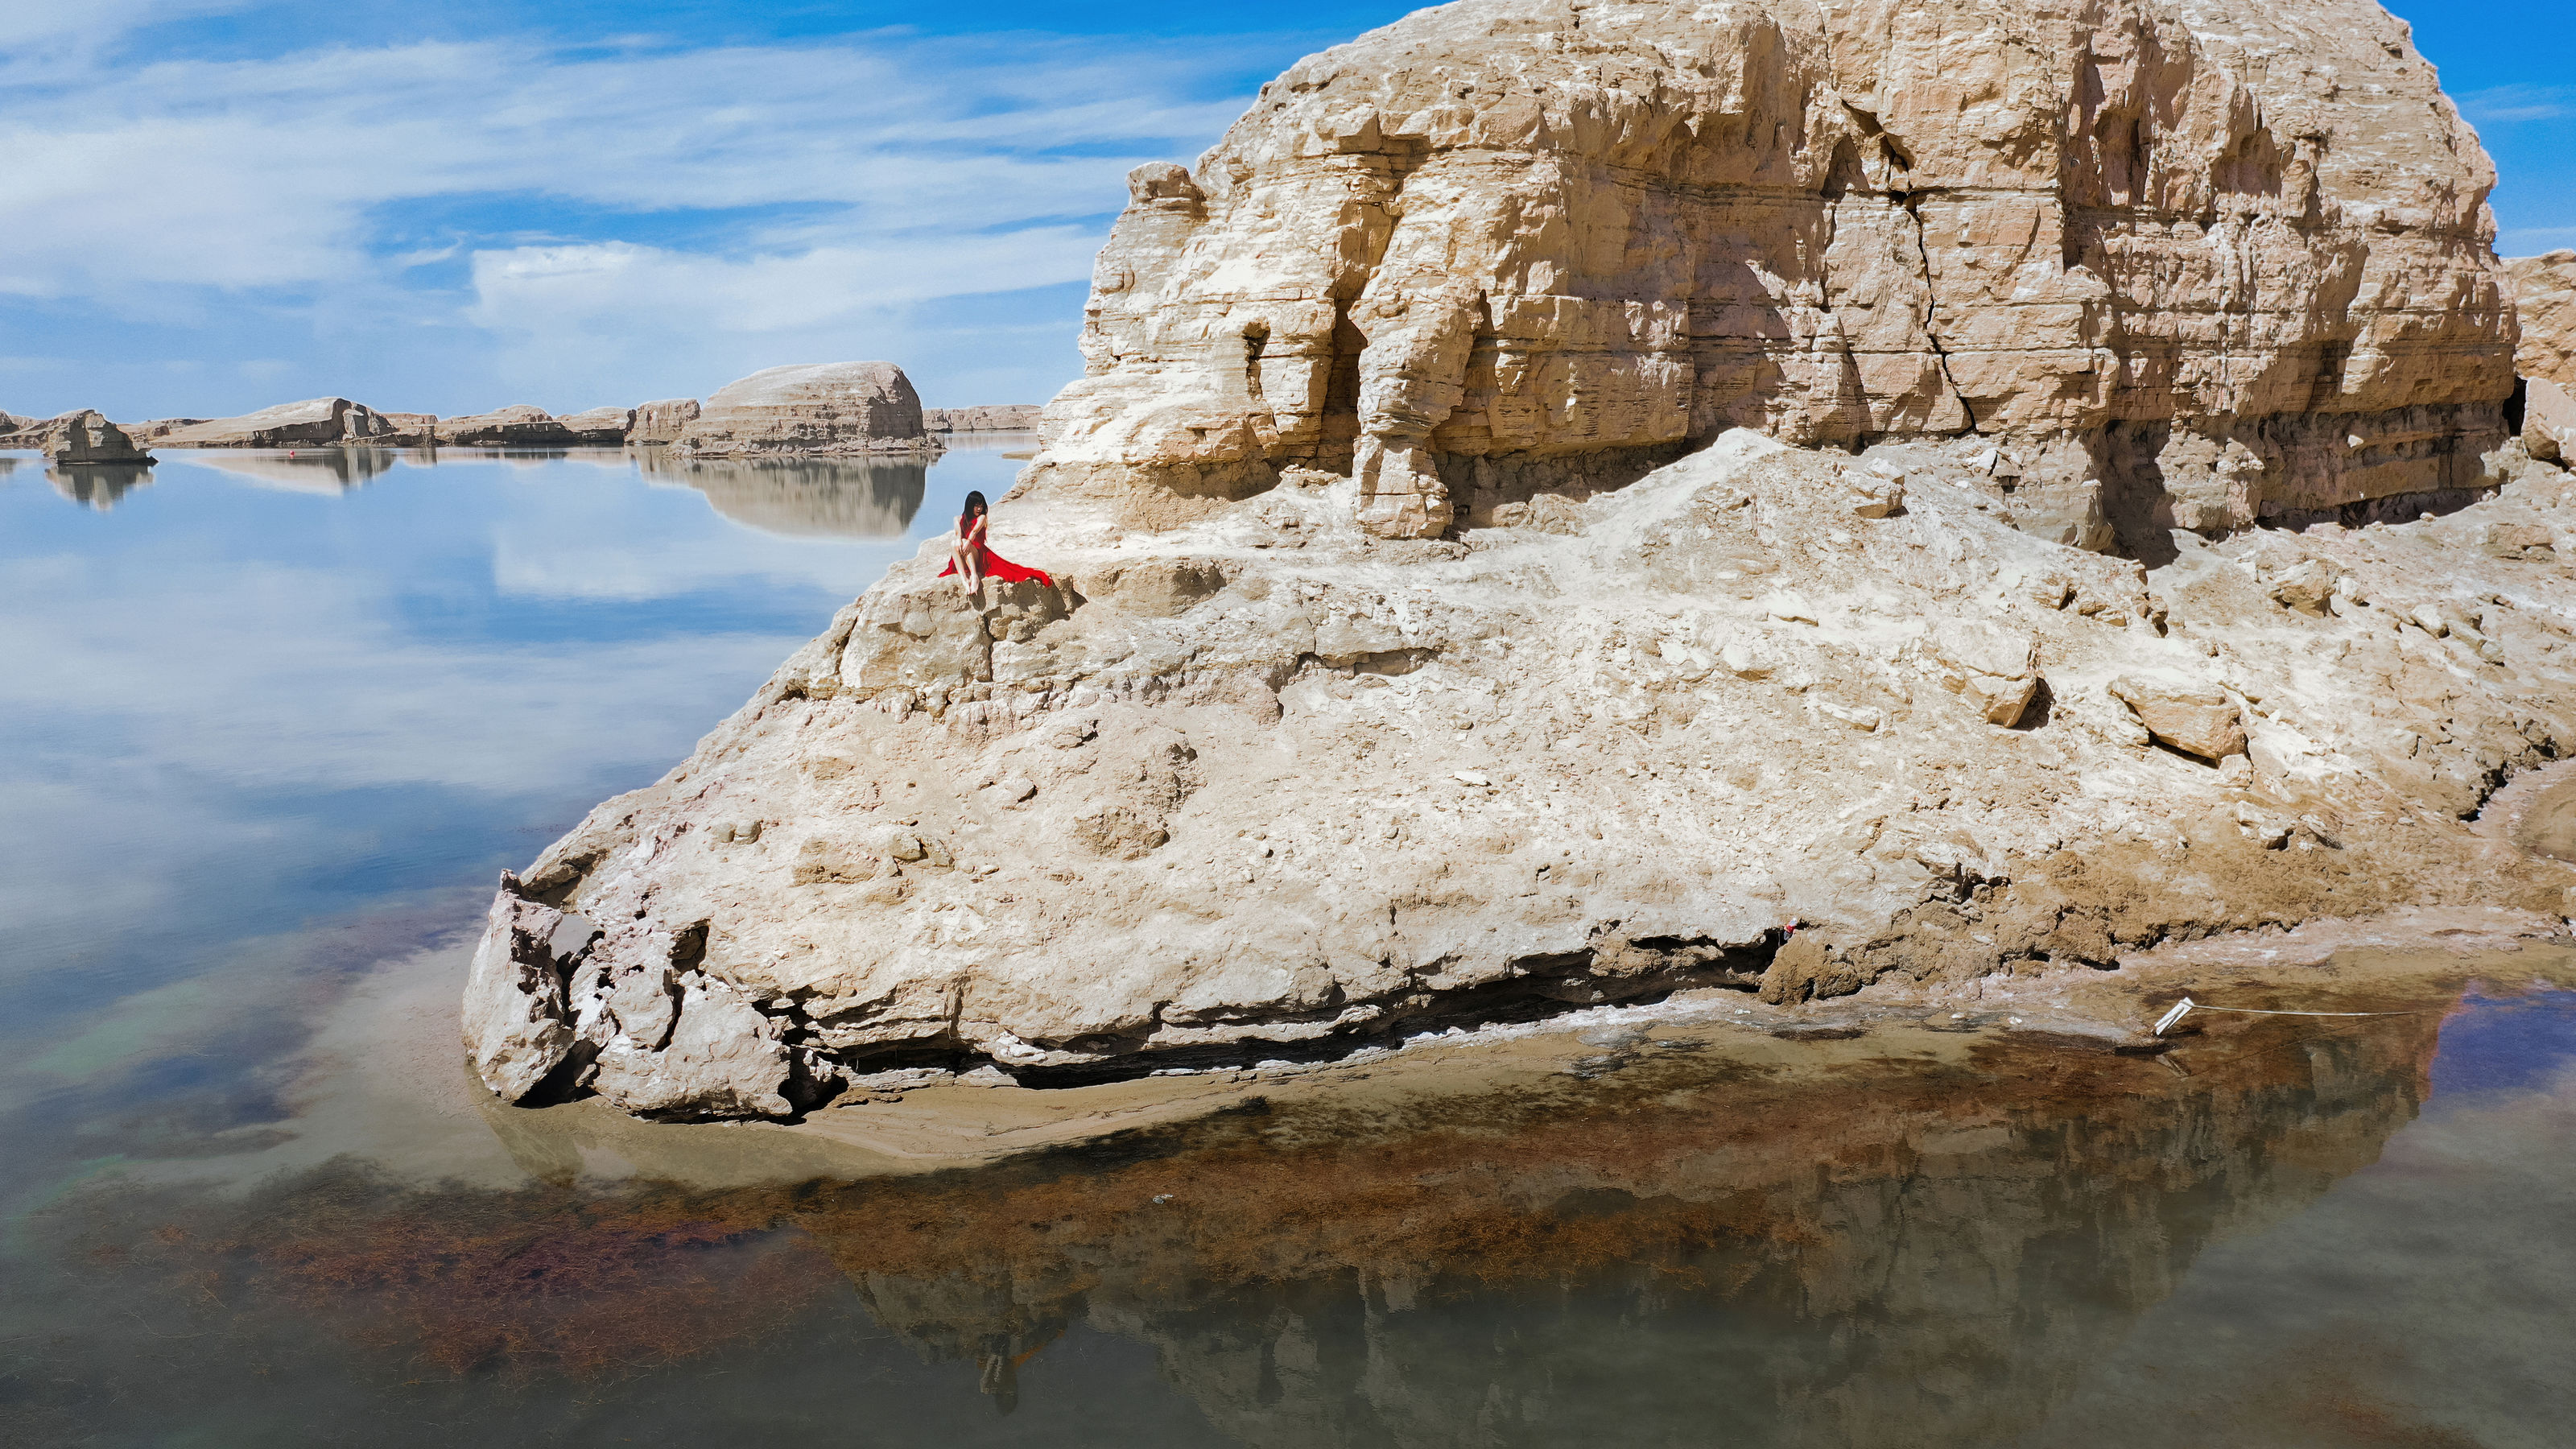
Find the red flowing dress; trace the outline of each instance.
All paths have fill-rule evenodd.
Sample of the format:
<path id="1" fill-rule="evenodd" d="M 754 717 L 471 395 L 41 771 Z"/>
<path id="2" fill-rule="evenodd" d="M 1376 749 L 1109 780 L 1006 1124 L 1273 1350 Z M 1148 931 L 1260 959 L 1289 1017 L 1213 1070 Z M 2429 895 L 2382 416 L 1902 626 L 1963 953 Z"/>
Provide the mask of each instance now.
<path id="1" fill-rule="evenodd" d="M 1014 564 L 991 550 L 985 542 L 985 532 L 981 525 L 970 529 L 965 520 L 960 518 L 960 532 L 970 540 L 968 546 L 975 549 L 985 578 L 1002 582 L 1036 581 L 1047 587 L 1053 587 L 1052 578 L 1046 572 Z M 953 558 L 939 576 L 944 578 L 958 573 L 956 562 Z M 977 520 L 978 526 L 988 520 Z"/>

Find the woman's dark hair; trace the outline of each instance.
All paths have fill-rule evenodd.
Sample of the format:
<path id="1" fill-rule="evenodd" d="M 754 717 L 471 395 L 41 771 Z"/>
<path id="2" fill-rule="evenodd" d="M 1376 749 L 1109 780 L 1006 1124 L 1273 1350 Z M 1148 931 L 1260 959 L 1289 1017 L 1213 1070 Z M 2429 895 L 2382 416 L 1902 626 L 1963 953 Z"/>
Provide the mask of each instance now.
<path id="1" fill-rule="evenodd" d="M 961 520 L 971 519 L 977 515 L 989 513 L 989 506 L 983 494 L 979 491 L 970 491 L 966 497 L 959 516 Z"/>

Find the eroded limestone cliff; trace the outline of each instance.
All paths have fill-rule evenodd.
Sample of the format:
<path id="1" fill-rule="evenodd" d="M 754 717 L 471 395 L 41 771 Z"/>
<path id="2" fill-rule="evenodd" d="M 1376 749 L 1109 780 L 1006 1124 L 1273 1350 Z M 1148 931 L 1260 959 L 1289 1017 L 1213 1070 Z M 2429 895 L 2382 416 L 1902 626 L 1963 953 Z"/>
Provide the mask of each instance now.
<path id="1" fill-rule="evenodd" d="M 1592 4 L 1565 0 L 1474 0 L 1426 10 L 1296 65 L 1194 168 L 1146 166 L 1098 264 L 1084 342 L 1088 376 L 1050 404 L 1041 485 L 1103 491 L 1155 523 L 1200 499 L 1248 497 L 1299 466 L 1359 477 L 1363 520 L 1383 534 L 1430 536 L 1539 493 L 1618 485 L 1735 425 L 1806 445 L 1978 432 L 2047 446 L 2029 479 L 2061 513 L 2110 520 L 2152 547 L 2167 526 L 2207 530 L 2473 487 L 2512 388 L 2508 313 L 2491 250 L 2491 166 L 2396 20 L 2368 0 L 1855 0 Z"/>
<path id="2" fill-rule="evenodd" d="M 1088 376 L 1048 407 L 1045 450 L 994 520 L 998 548 L 1057 577 L 961 599 L 936 541 L 853 604 L 662 783 L 605 804 L 498 895 L 467 999 L 466 1038 L 489 1086 L 513 1102 L 587 1090 L 655 1115 L 786 1115 L 869 1074 L 937 1064 L 1050 1080 L 1341 1045 L 1432 1025 L 1727 985 L 1784 1003 L 2115 959 L 2155 940 L 2424 902 L 2562 907 L 2568 872 L 2464 825 L 2506 780 L 2576 742 L 2576 482 L 2505 437 L 2513 333 L 2483 211 L 2489 168 L 2393 19 L 2351 2 L 1565 5 L 1481 0 L 1424 13 L 1295 67 L 1193 174 L 1147 167 L 1099 267 Z"/>
<path id="3" fill-rule="evenodd" d="M 588 1087 L 639 1111 L 785 1113 L 849 1077 L 931 1061 L 1044 1073 L 1179 1063 L 1716 983 L 1790 1000 L 2115 957 L 2158 938 L 2434 901 L 2558 906 L 2568 875 L 2462 825 L 2509 775 L 2576 742 L 2576 591 L 2555 551 L 2576 546 L 2576 494 L 2564 472 L 2524 462 L 2506 495 L 2442 519 L 2197 541 L 2157 571 L 2030 536 L 1967 445 L 1884 445 L 1864 458 L 1792 449 L 1742 430 L 1624 490 L 1439 544 L 1375 540 L 1353 524 L 1356 484 L 1289 488 L 1159 536 L 1120 532 L 1062 504 L 1004 510 L 997 543 L 1058 573 L 975 604 L 938 578 L 939 542 L 858 600 L 665 781 L 603 805 L 500 895 L 468 1002 L 468 1034 L 487 1081 L 508 1099 Z"/>
<path id="4" fill-rule="evenodd" d="M 2516 356 L 2517 369 L 2524 378 L 2550 381 L 2563 389 L 2576 389 L 2576 250 L 2561 250 L 2541 256 L 2510 261 L 2505 264 L 2520 324 L 2520 342 Z"/>

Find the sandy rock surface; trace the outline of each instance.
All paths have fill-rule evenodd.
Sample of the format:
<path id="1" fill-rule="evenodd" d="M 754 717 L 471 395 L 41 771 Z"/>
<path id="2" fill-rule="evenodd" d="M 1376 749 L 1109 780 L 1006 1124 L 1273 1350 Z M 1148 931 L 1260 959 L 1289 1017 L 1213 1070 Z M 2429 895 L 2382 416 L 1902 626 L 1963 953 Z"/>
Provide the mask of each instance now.
<path id="1" fill-rule="evenodd" d="M 56 463 L 95 464 L 134 464 L 154 461 L 142 445 L 96 410 L 82 410 L 40 422 L 23 420 L 22 428 L 5 440 L 6 446 L 41 450 Z"/>
<path id="2" fill-rule="evenodd" d="M 282 404 L 239 417 L 201 421 L 169 420 L 177 425 L 153 427 L 151 441 L 174 448 L 285 448 L 342 444 L 399 446 L 428 441 L 425 429 L 406 426 L 412 415 L 386 415 L 344 398 L 331 397 Z"/>
<path id="3" fill-rule="evenodd" d="M 609 406 L 564 416 L 558 420 L 581 444 L 595 446 L 618 446 L 626 442 L 637 415 L 637 409 Z"/>
<path id="4" fill-rule="evenodd" d="M 578 440 L 574 432 L 561 421 L 534 405 L 513 405 L 486 413 L 445 418 L 437 421 L 436 442 L 451 446 L 508 448 L 537 448 L 570 446 Z"/>
<path id="5" fill-rule="evenodd" d="M 628 442 L 639 444 L 669 444 L 700 416 L 701 405 L 697 399 L 669 399 L 647 402 L 637 407 L 628 435 Z"/>
<path id="6" fill-rule="evenodd" d="M 702 456 L 734 456 L 784 453 L 845 454 L 940 451 L 941 441 L 925 430 L 919 396 L 900 368 L 886 361 L 781 366 L 767 369 L 719 389 L 670 443 L 674 454 Z"/>
<path id="7" fill-rule="evenodd" d="M 2171 526 L 2207 531 L 2370 507 L 2412 518 L 2415 498 L 2471 489 L 2512 389 L 2511 318 L 2492 251 L 2491 166 L 2398 21 L 2368 0 L 1962 0 L 1579 4 L 1561 0 L 1474 0 L 1421 11 L 1289 69 L 1195 167 L 1145 166 L 1096 269 L 1084 341 L 1087 376 L 1049 404 L 1043 486 L 1097 494 L 1154 527 L 1307 466 L 1359 478 L 1362 520 L 1387 535 L 1433 536 L 1547 494 L 1619 485 L 1736 425 L 1801 444 L 1981 432 L 2004 441 L 2035 527 L 2081 547 L 2156 547 Z"/>
<path id="8" fill-rule="evenodd" d="M 1042 406 L 1037 404 L 1011 404 L 1007 405 L 983 405 L 960 408 L 924 409 L 924 425 L 928 431 L 948 433 L 1002 431 L 1032 431 L 1038 428 Z"/>
<path id="9" fill-rule="evenodd" d="M 977 1064 L 1034 1081 L 1360 1042 L 1426 1027 L 1720 985 L 1778 1002 L 1958 984 L 2115 958 L 2153 941 L 2426 903 L 2561 908 L 2568 872 L 2464 825 L 2508 778 L 2576 741 L 2576 587 L 2557 557 L 2576 544 L 2576 484 L 2508 447 L 2494 461 L 2502 495 L 2444 518 L 2206 540 L 2180 532 L 2158 568 L 2049 543 L 2018 528 L 1975 439 L 1808 452 L 1740 430 L 1618 492 L 1443 542 L 1377 540 L 1355 524 L 1357 484 L 1293 485 L 1152 535 L 1069 501 L 1004 507 L 996 546 L 1061 581 L 961 599 L 934 543 L 848 609 L 664 782 L 605 804 L 503 893 L 511 928 L 550 940 L 563 1002 L 478 974 L 482 1017 L 563 1022 L 561 1057 L 485 1076 L 505 1097 L 531 1074 L 666 1116 L 788 1111 L 878 1071 Z M 678 1030 L 697 1011 L 735 1025 L 721 1037 Z"/>
<path id="10" fill-rule="evenodd" d="M 2505 265 L 2521 328 L 2521 341 L 2516 354 L 2516 367 L 2523 377 L 2549 381 L 2561 389 L 2576 389 L 2576 250 L 2560 250 L 2538 257 L 2508 261 Z"/>

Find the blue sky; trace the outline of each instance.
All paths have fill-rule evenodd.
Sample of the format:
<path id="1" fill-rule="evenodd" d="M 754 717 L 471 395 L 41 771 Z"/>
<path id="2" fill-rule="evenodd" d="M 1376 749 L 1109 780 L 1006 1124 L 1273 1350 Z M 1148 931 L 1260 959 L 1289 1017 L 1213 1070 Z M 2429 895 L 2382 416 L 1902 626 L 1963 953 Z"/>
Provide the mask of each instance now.
<path id="1" fill-rule="evenodd" d="M 1090 258 L 1123 196 L 1120 175 L 1137 161 L 1195 158 L 1263 81 L 1299 56 L 1404 13 L 1404 4 L 1075 5 L 705 4 L 671 0 L 406 0 L 41 0 L 0 8 L 0 156 L 8 156 L 8 224 L 0 229 L 0 408 L 36 416 L 92 405 L 121 418 L 224 414 L 321 393 L 449 415 L 527 401 L 557 411 L 705 392 L 776 362 L 886 357 L 904 364 L 931 404 L 1042 400 L 1079 370 L 1074 345 Z M 2561 0 L 2399 3 L 2504 170 L 2497 206 L 2509 255 L 2576 244 L 2576 35 Z"/>

